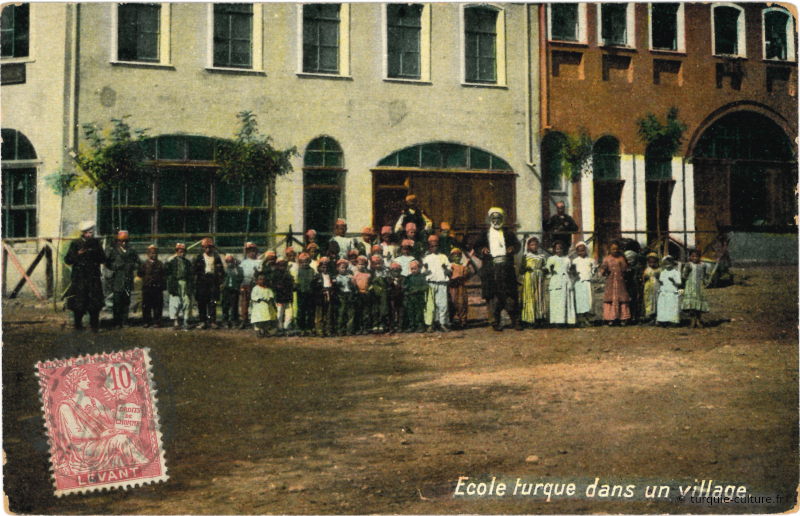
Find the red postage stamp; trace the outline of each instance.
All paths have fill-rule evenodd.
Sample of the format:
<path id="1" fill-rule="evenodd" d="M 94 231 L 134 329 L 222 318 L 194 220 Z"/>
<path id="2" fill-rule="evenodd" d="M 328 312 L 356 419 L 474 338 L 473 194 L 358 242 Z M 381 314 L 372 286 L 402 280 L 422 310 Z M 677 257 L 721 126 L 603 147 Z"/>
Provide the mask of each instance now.
<path id="1" fill-rule="evenodd" d="M 51 466 L 56 496 L 120 487 L 124 488 L 168 480 L 157 411 L 154 385 L 152 381 L 148 349 L 135 348 L 130 350 L 37 362 L 35 366 L 39 380 L 45 423 L 50 445 Z"/>

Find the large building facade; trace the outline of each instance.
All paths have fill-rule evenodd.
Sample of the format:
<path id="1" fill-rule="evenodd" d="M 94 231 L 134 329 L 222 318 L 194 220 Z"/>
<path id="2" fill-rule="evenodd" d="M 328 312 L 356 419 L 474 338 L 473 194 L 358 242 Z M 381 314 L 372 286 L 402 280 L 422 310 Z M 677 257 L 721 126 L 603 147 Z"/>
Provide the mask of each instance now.
<path id="1" fill-rule="evenodd" d="M 796 20 L 791 11 L 777 4 L 747 3 L 668 3 L 586 4 L 542 4 L 541 128 L 544 187 L 543 212 L 547 217 L 556 201 L 565 201 L 582 229 L 601 243 L 623 236 L 647 243 L 669 236 L 678 244 L 706 246 L 720 229 L 746 234 L 753 243 L 777 241 L 760 235 L 787 234 L 785 250 L 796 255 L 795 190 L 797 163 L 797 63 Z M 681 144 L 675 149 L 664 149 L 640 136 L 638 121 L 653 113 L 663 126 L 671 108 L 677 108 L 677 121 L 685 126 Z M 563 177 L 564 143 L 568 135 L 574 137 L 586 130 L 593 142 L 591 157 L 582 174 L 567 178 Z"/>
<path id="2" fill-rule="evenodd" d="M 274 234 L 313 228 L 328 233 L 337 217 L 346 218 L 352 231 L 394 222 L 408 193 L 416 194 L 434 222 L 449 221 L 459 233 L 480 228 L 488 207 L 501 205 L 521 233 L 539 233 L 557 201 L 564 203 L 598 253 L 611 238 L 628 237 L 645 244 L 667 238 L 680 245 L 706 245 L 721 228 L 747 234 L 758 249 L 767 249 L 763 235 L 796 235 L 797 38 L 794 14 L 778 4 L 734 3 L 381 4 L 35 3 L 4 6 L 2 16 L 3 237 L 26 267 L 47 239 L 73 235 L 80 220 L 98 220 L 102 235 L 122 228 L 164 246 L 213 234 L 223 246 L 238 250 L 245 239 L 275 243 Z M 147 165 L 155 174 L 112 191 L 79 190 L 61 198 L 46 179 L 60 170 L 73 171 L 73 154 L 87 145 L 81 127 L 91 122 L 109 129 L 112 120 L 124 118 L 134 128 L 147 128 Z M 256 188 L 231 185 L 217 180 L 216 142 L 236 136 L 242 111 L 250 111 L 278 148 L 297 147 L 292 173 Z M 638 133 L 638 121 L 651 113 L 663 122 L 673 106 L 686 129 L 676 150 L 648 144 Z M 579 174 L 568 171 L 566 145 L 585 131 L 591 140 L 591 156 Z"/>

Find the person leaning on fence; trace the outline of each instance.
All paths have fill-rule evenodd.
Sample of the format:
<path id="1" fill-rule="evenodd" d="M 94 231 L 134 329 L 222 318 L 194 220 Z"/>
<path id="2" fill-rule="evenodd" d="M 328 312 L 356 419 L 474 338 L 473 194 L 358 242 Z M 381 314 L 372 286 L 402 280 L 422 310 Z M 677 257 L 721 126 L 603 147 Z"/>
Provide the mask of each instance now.
<path id="1" fill-rule="evenodd" d="M 142 280 L 142 309 L 143 323 L 145 327 L 149 327 L 151 324 L 155 327 L 160 327 L 163 313 L 163 293 L 166 287 L 166 272 L 165 265 L 158 258 L 158 249 L 154 244 L 147 247 L 147 259 L 142 262 L 138 269 L 137 274 Z"/>
<path id="2" fill-rule="evenodd" d="M 191 297 L 193 293 L 194 277 L 191 263 L 186 257 L 186 245 L 178 242 L 175 247 L 175 255 L 166 262 L 166 282 L 169 299 L 169 315 L 175 329 L 181 327 L 185 330 L 189 329 L 188 322 L 190 314 Z"/>
<path id="3" fill-rule="evenodd" d="M 481 278 L 482 294 L 488 302 L 493 328 L 497 331 L 502 331 L 502 324 L 501 313 L 505 309 L 509 316 L 514 327 L 519 330 L 523 329 L 519 320 L 518 299 L 518 283 L 515 268 L 514 257 L 521 247 L 512 229 L 504 227 L 505 216 L 504 209 L 497 207 L 492 207 L 488 212 L 488 216 L 490 227 L 482 233 L 476 242 L 474 248 L 478 251 L 482 264 L 479 274 Z"/>
<path id="4" fill-rule="evenodd" d="M 229 254 L 225 256 L 225 269 L 221 295 L 222 295 L 222 308 L 223 324 L 228 328 L 239 325 L 239 296 L 244 277 L 243 269 L 233 255 Z"/>
<path id="5" fill-rule="evenodd" d="M 122 328 L 127 324 L 130 307 L 131 296 L 134 284 L 134 276 L 141 262 L 137 253 L 129 247 L 129 236 L 128 231 L 122 230 L 117 233 L 116 243 L 109 250 L 106 257 L 106 266 L 111 272 L 111 288 L 113 295 L 113 323 L 115 327 Z"/>
<path id="6" fill-rule="evenodd" d="M 250 293 L 255 282 L 256 276 L 261 271 L 261 260 L 258 259 L 258 247 L 252 242 L 247 242 L 244 247 L 245 257 L 241 263 L 243 278 L 240 288 L 239 300 L 241 323 L 241 328 L 245 328 L 249 321 L 249 317 Z"/>
<path id="7" fill-rule="evenodd" d="M 212 239 L 207 237 L 201 240 L 203 252 L 196 257 L 193 264 L 195 294 L 199 315 L 199 329 L 218 328 L 216 322 L 216 308 L 220 295 L 220 286 L 224 278 L 224 266 L 221 258 L 217 252 Z"/>
<path id="8" fill-rule="evenodd" d="M 80 224 L 79 229 L 81 236 L 71 241 L 63 262 L 71 268 L 71 283 L 65 294 L 66 302 L 66 308 L 73 312 L 75 330 L 83 330 L 83 317 L 88 312 L 92 331 L 99 331 L 99 314 L 104 305 L 104 297 L 101 280 L 100 265 L 105 263 L 105 257 L 99 240 L 94 237 L 95 222 L 85 221 Z"/>

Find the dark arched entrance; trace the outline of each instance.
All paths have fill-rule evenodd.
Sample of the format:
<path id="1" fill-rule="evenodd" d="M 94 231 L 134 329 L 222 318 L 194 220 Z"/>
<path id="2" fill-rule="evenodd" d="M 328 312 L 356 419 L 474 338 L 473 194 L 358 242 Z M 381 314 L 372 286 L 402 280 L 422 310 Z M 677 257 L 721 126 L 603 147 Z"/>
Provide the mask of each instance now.
<path id="1" fill-rule="evenodd" d="M 751 111 L 741 111 L 723 116 L 702 133 L 693 151 L 695 203 L 695 227 L 699 232 L 697 239 L 700 247 L 709 242 L 719 229 L 744 231 L 795 231 L 793 216 L 796 212 L 794 196 L 796 161 L 790 141 L 783 129 L 767 117 Z"/>

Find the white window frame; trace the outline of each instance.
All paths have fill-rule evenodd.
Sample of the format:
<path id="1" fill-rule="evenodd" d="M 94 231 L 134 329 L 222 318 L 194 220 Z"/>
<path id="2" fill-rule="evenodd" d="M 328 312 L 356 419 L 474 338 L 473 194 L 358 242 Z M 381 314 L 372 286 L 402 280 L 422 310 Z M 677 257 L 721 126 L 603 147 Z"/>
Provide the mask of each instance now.
<path id="1" fill-rule="evenodd" d="M 632 2 L 626 2 L 626 40 L 625 45 L 612 45 L 606 44 L 605 40 L 602 37 L 602 3 L 596 3 L 597 33 L 598 46 L 604 47 L 623 48 L 627 48 L 631 49 L 636 48 L 635 44 L 636 40 L 635 33 L 635 9 L 636 3 Z M 604 2 L 607 3 L 614 3 L 612 2 Z"/>
<path id="2" fill-rule="evenodd" d="M 650 50 L 658 52 L 672 52 L 685 53 L 685 31 L 684 2 L 677 2 L 679 6 L 676 15 L 676 19 L 677 33 L 676 37 L 677 49 L 675 50 L 656 48 L 653 47 L 653 43 L 652 36 L 653 32 L 652 23 L 652 11 L 653 3 L 648 3 L 648 44 Z"/>
<path id="3" fill-rule="evenodd" d="M 26 63 L 31 63 L 35 62 L 35 25 L 34 21 L 38 15 L 35 11 L 38 7 L 38 2 L 32 1 L 28 1 L 29 8 L 28 47 L 28 55 L 23 57 L 6 57 L 0 58 L 3 64 Z M 10 4 L 6 3 L 3 7 Z"/>
<path id="4" fill-rule="evenodd" d="M 460 32 L 459 30 L 460 46 L 460 54 L 461 82 L 463 86 L 497 88 L 507 88 L 506 53 L 506 23 L 505 18 L 506 14 L 505 9 L 502 5 L 492 4 L 470 3 L 472 4 L 459 4 Z M 465 32 L 466 28 L 465 17 L 465 10 L 472 7 L 481 7 L 493 9 L 497 11 L 496 30 L 497 37 L 496 42 L 496 80 L 494 83 L 468 82 L 466 76 L 466 51 Z"/>
<path id="5" fill-rule="evenodd" d="M 339 34 L 339 69 L 338 74 L 326 73 L 303 72 L 303 4 L 297 4 L 297 33 L 296 37 L 297 47 L 297 76 L 337 78 L 351 78 L 350 57 L 350 3 L 339 3 L 340 7 Z"/>
<path id="6" fill-rule="evenodd" d="M 711 11 L 711 31 L 710 33 L 712 49 L 712 55 L 724 57 L 738 57 L 747 58 L 746 39 L 746 21 L 744 9 L 740 6 L 732 3 L 724 2 L 712 3 L 710 7 Z M 714 12 L 717 7 L 731 7 L 741 12 L 737 24 L 737 54 L 719 54 L 716 50 L 715 23 L 715 19 Z"/>
<path id="7" fill-rule="evenodd" d="M 381 20 L 382 26 L 382 48 L 384 58 L 382 64 L 382 76 L 384 81 L 393 82 L 431 83 L 431 3 L 420 3 L 417 5 L 422 5 L 421 20 L 420 43 L 420 79 L 388 77 L 388 24 L 387 3 L 381 4 L 382 14 Z"/>
<path id="8" fill-rule="evenodd" d="M 120 61 L 118 58 L 118 13 L 119 3 L 109 4 L 111 11 L 111 43 L 110 48 L 111 52 L 110 61 L 113 64 L 132 66 L 155 67 L 172 67 L 171 60 L 171 4 L 154 2 L 160 5 L 159 62 L 145 61 Z"/>
<path id="9" fill-rule="evenodd" d="M 795 19 L 791 12 L 782 7 L 774 6 L 762 9 L 761 21 L 762 45 L 762 53 L 763 59 L 772 62 L 790 62 L 796 60 L 795 37 Z M 788 22 L 786 27 L 787 47 L 787 59 L 783 60 L 776 58 L 766 58 L 766 30 L 765 18 L 766 14 L 774 11 L 780 12 L 788 16 Z"/>
<path id="10" fill-rule="evenodd" d="M 211 71 L 216 70 L 248 73 L 246 72 L 264 72 L 263 55 L 263 3 L 252 3 L 253 15 L 251 58 L 252 64 L 250 68 L 238 67 L 222 67 L 214 66 L 214 3 L 209 3 L 207 9 L 207 50 L 206 69 Z"/>
<path id="11" fill-rule="evenodd" d="M 547 7 L 547 21 L 548 39 L 549 41 L 579 44 L 588 44 L 587 33 L 587 10 L 586 3 L 578 3 L 578 37 L 577 41 L 554 39 L 552 35 L 552 15 L 551 11 L 553 4 L 548 2 Z"/>

